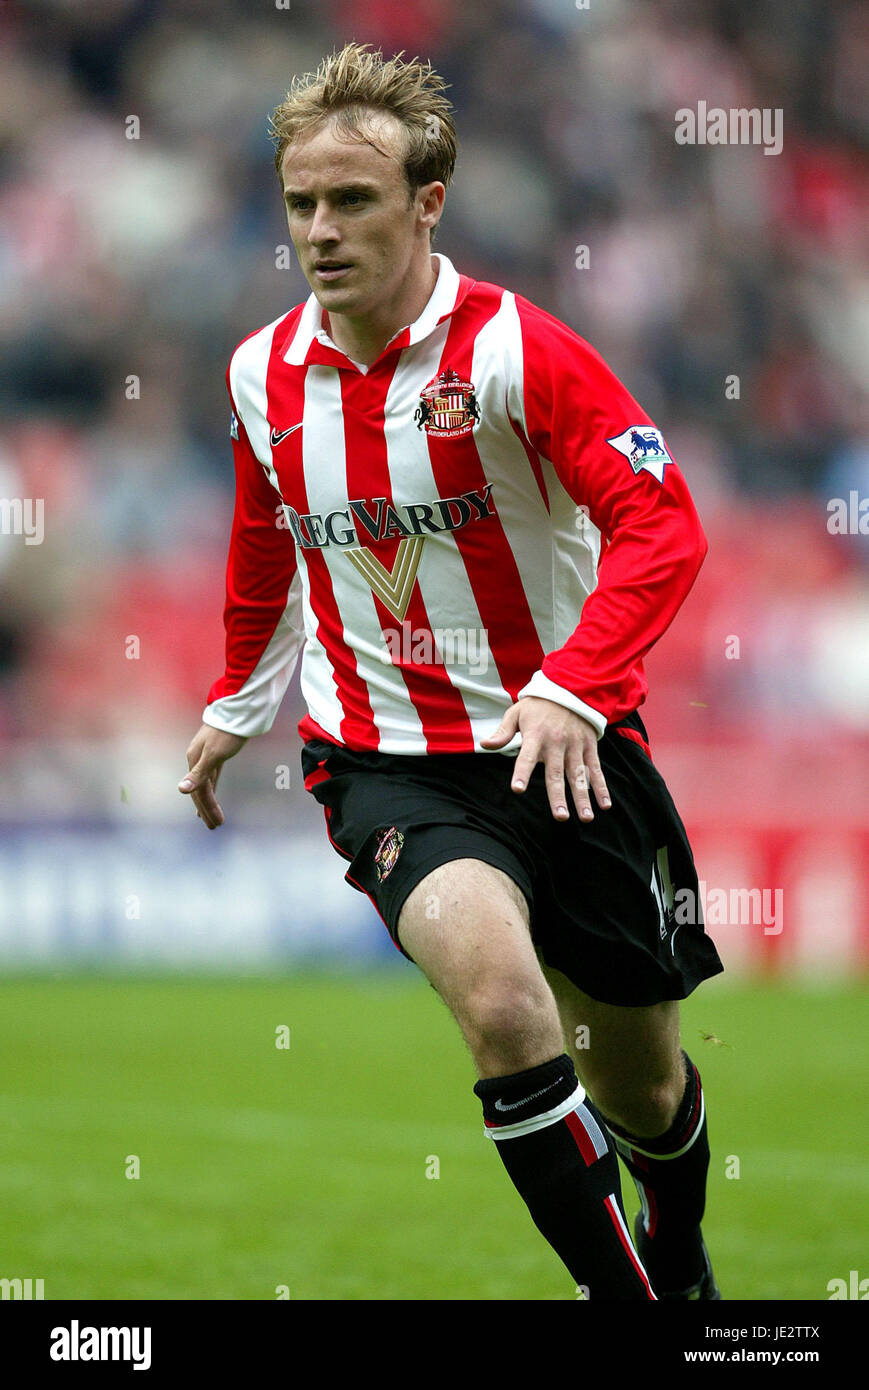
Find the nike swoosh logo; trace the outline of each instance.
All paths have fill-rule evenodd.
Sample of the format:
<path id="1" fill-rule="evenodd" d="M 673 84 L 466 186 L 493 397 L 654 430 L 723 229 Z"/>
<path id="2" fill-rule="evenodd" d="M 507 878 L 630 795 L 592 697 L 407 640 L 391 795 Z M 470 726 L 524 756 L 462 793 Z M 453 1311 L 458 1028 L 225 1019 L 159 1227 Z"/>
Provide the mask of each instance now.
<path id="1" fill-rule="evenodd" d="M 560 1083 L 557 1081 L 548 1086 L 518 1102 L 509 1104 L 505 1104 L 499 1098 L 495 1102 L 495 1109 L 503 1112 L 513 1110 L 527 1104 L 527 1103 L 554 1088 Z"/>
<path id="2" fill-rule="evenodd" d="M 280 444 L 286 437 L 302 427 L 302 422 L 300 422 L 285 430 L 278 432 L 273 426 L 271 430 L 270 444 L 273 448 Z"/>

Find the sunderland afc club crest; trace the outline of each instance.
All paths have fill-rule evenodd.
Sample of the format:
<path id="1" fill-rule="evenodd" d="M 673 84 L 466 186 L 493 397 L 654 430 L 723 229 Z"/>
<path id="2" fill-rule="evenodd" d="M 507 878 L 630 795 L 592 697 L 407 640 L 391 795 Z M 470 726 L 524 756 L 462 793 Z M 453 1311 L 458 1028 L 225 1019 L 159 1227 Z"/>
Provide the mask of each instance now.
<path id="1" fill-rule="evenodd" d="M 635 474 L 645 468 L 662 484 L 666 462 L 674 462 L 664 444 L 661 432 L 652 426 L 637 425 L 628 428 L 619 435 L 608 439 L 608 443 L 627 458 Z"/>
<path id="2" fill-rule="evenodd" d="M 374 856 L 378 882 L 383 882 L 392 870 L 404 843 L 404 834 L 394 826 L 385 830 L 378 832 L 377 844 Z"/>
<path id="3" fill-rule="evenodd" d="M 480 413 L 473 384 L 460 378 L 457 373 L 448 368 L 442 372 L 423 389 L 414 418 L 418 428 L 424 428 L 429 436 L 441 438 L 454 438 L 469 434 L 480 417 Z"/>

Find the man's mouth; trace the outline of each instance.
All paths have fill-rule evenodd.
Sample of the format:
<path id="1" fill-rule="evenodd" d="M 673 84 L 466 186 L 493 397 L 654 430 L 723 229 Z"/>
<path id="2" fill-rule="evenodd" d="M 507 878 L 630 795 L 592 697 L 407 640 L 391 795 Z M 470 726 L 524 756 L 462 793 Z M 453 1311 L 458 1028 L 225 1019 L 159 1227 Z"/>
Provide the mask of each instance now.
<path id="1" fill-rule="evenodd" d="M 339 278 L 352 268 L 351 263 L 335 260 L 318 260 L 314 266 L 316 277 L 322 281 L 330 281 Z"/>

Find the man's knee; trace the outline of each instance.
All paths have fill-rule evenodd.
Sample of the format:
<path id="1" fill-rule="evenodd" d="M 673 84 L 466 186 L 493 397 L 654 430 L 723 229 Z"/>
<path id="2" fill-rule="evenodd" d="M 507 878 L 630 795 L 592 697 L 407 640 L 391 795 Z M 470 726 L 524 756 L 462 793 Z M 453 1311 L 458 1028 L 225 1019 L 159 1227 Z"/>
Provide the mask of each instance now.
<path id="1" fill-rule="evenodd" d="M 531 1067 L 558 1054 L 562 1049 L 560 1028 L 556 1006 L 542 974 L 539 979 L 492 978 L 479 981 L 469 990 L 456 1009 L 458 1020 L 475 1058 L 490 1057 L 492 1066 L 498 1058 L 503 1074 Z"/>

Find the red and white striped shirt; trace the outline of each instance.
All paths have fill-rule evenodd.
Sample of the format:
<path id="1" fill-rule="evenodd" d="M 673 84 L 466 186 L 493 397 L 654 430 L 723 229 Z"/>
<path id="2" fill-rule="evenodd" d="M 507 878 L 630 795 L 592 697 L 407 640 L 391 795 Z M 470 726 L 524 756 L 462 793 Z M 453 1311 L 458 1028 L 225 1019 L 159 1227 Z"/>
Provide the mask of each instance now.
<path id="1" fill-rule="evenodd" d="M 685 481 L 656 428 L 592 347 L 559 321 L 510 291 L 460 275 L 442 254 L 435 288 L 419 319 L 396 335 L 369 368 L 354 363 L 329 340 L 316 296 L 243 340 L 228 365 L 237 488 L 227 572 L 226 671 L 210 690 L 204 722 L 245 737 L 269 731 L 301 651 L 301 688 L 309 709 L 299 731 L 359 749 L 408 754 L 475 751 L 520 694 L 541 695 L 584 715 L 599 733 L 642 703 L 648 690 L 641 659 L 669 625 L 695 579 L 707 545 Z"/>

